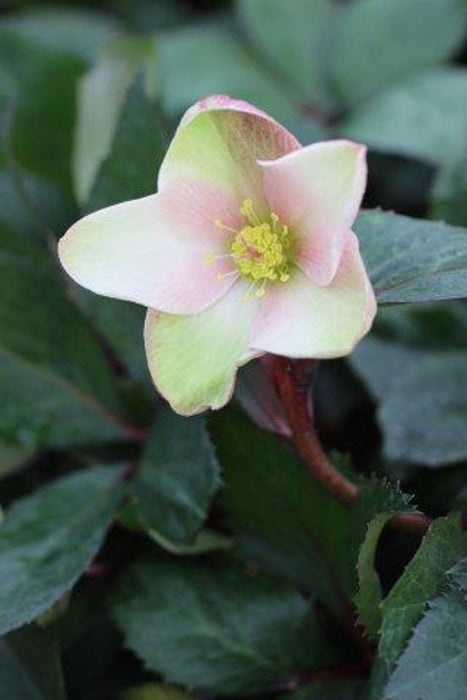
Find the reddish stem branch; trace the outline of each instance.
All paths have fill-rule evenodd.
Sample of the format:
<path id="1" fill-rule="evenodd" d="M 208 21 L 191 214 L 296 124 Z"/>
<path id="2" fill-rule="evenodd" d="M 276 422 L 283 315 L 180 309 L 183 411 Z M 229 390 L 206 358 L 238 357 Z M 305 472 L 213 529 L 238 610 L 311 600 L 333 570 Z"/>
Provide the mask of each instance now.
<path id="1" fill-rule="evenodd" d="M 312 407 L 309 403 L 309 384 L 314 362 L 302 360 L 294 361 L 285 358 L 275 357 L 274 377 L 290 426 L 294 442 L 300 454 L 312 475 L 327 491 L 344 504 L 349 505 L 353 503 L 357 497 L 359 492 L 358 487 L 337 470 L 327 457 L 321 445 L 314 423 Z M 422 533 L 429 527 L 430 519 L 422 514 L 398 514 L 387 525 L 392 528 L 403 528 Z"/>
<path id="2" fill-rule="evenodd" d="M 308 400 L 308 388 L 312 367 L 312 363 L 304 361 L 292 361 L 282 358 L 277 358 L 276 364 L 275 379 L 279 394 L 282 400 L 292 433 L 293 439 L 299 452 L 313 476 L 325 489 L 342 502 L 348 504 L 352 503 L 358 495 L 358 488 L 337 470 L 329 460 L 323 450 L 316 432 L 312 415 Z"/>
<path id="3" fill-rule="evenodd" d="M 421 513 L 408 513 L 404 514 L 399 514 L 393 517 L 388 523 L 386 527 L 393 529 L 405 529 L 424 534 L 431 524 L 431 519 L 427 516 Z"/>

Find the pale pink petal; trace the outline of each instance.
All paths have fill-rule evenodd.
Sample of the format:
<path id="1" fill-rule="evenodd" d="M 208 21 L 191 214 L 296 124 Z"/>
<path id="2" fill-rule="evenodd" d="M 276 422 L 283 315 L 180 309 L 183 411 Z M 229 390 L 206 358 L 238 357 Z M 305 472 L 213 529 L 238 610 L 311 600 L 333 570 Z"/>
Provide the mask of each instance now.
<path id="1" fill-rule="evenodd" d="M 264 173 L 264 190 L 271 209 L 276 212 L 284 223 L 288 224 L 298 239 L 297 263 L 314 283 L 325 286 L 333 279 L 341 258 L 345 235 L 351 227 L 360 207 L 366 184 L 367 172 L 365 147 L 349 141 L 339 140 L 313 144 L 300 150 L 273 161 L 260 163 Z"/>
<path id="2" fill-rule="evenodd" d="M 204 183 L 185 180 L 176 182 L 162 193 L 112 206 L 85 217 L 72 226 L 59 243 L 59 257 L 66 271 L 76 282 L 99 294 L 132 301 L 171 313 L 194 313 L 206 308 L 220 298 L 235 281 L 236 271 L 228 253 L 228 244 L 232 234 L 216 227 L 213 219 L 220 218 L 228 225 L 235 227 L 240 224 L 240 215 L 235 202 L 220 190 Z M 220 256 L 208 265 L 207 256 Z M 234 274 L 217 278 L 230 272 Z"/>
<path id="3" fill-rule="evenodd" d="M 184 114 L 179 125 L 179 129 L 185 126 L 195 117 L 202 112 L 218 110 L 229 110 L 253 114 L 269 121 L 275 121 L 266 112 L 243 100 L 237 99 L 224 94 L 218 94 L 209 96 L 200 100 L 191 106 Z"/>
<path id="4" fill-rule="evenodd" d="M 316 285 L 300 270 L 296 269 L 288 283 L 274 285 L 268 290 L 253 325 L 251 341 L 251 347 L 264 351 L 296 358 L 310 358 L 323 359 L 343 356 L 349 354 L 355 345 L 369 330 L 376 311 L 373 291 L 361 259 L 355 234 L 348 232 L 345 238 L 344 252 L 337 272 L 331 284 L 325 287 Z"/>
<path id="5" fill-rule="evenodd" d="M 251 324 L 259 303 L 257 297 L 246 298 L 248 284 L 240 279 L 219 301 L 203 312 L 187 316 L 158 313 L 149 308 L 145 328 L 145 345 L 149 367 L 154 383 L 162 395 L 168 400 L 175 411 L 184 415 L 192 415 L 208 408 L 216 409 L 221 407 L 231 398 L 237 368 L 251 356 L 248 344 Z"/>
<path id="6" fill-rule="evenodd" d="M 265 211 L 261 171 L 256 160 L 269 160 L 277 158 L 301 147 L 298 141 L 281 125 L 265 113 L 242 101 L 223 96 L 213 96 L 199 102 L 188 110 L 176 132 L 159 172 L 158 186 L 161 191 L 171 182 L 180 178 L 194 178 L 213 183 L 232 194 L 240 204 L 246 198 L 252 199 L 259 213 Z"/>
<path id="7" fill-rule="evenodd" d="M 363 338 L 371 329 L 377 310 L 377 301 L 370 280 L 366 274 L 366 293 L 367 291 L 366 303 L 361 327 L 359 333 L 359 338 Z"/>

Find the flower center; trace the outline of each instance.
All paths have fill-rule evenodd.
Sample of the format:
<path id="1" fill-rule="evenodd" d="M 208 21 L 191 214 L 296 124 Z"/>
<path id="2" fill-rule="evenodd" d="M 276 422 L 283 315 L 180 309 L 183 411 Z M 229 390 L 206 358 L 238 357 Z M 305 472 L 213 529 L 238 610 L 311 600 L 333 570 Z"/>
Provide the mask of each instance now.
<path id="1" fill-rule="evenodd" d="M 256 214 L 251 199 L 247 199 L 243 202 L 240 212 L 249 224 L 238 230 L 228 229 L 219 219 L 214 222 L 220 228 L 231 230 L 235 235 L 230 245 L 230 251 L 229 255 L 233 260 L 238 270 L 242 276 L 252 281 L 255 296 L 260 297 L 264 296 L 267 284 L 271 282 L 286 282 L 290 277 L 290 261 L 292 240 L 287 225 L 281 223 L 277 214 L 270 212 L 269 221 L 261 221 Z"/>

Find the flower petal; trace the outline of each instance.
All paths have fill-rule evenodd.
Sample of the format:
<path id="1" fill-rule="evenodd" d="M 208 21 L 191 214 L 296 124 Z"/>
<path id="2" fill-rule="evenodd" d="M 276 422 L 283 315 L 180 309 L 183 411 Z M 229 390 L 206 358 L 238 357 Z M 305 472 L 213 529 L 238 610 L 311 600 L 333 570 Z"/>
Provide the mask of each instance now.
<path id="1" fill-rule="evenodd" d="M 265 113 L 244 102 L 220 95 L 202 100 L 189 109 L 185 115 L 173 139 L 160 170 L 158 184 L 160 191 L 170 182 L 181 177 L 200 178 L 205 181 L 212 182 L 233 194 L 239 202 L 250 197 L 259 208 L 263 204 L 262 175 L 256 160 L 270 160 L 284 155 L 300 147 L 298 141 L 282 126 Z"/>
<path id="2" fill-rule="evenodd" d="M 218 217 L 235 228 L 240 222 L 236 202 L 214 187 L 202 183 L 184 180 L 170 186 L 162 193 L 112 206 L 85 217 L 72 226 L 59 243 L 59 256 L 64 268 L 75 281 L 97 293 L 131 301 L 172 313 L 193 313 L 208 307 L 223 295 L 236 279 L 235 274 L 219 279 L 217 277 L 235 269 L 231 260 L 226 254 L 229 234 L 215 226 L 214 219 Z M 206 259 L 208 255 L 226 255 L 208 264 Z"/>
<path id="3" fill-rule="evenodd" d="M 350 229 L 358 212 L 366 185 L 367 172 L 365 147 L 349 141 L 339 140 L 313 144 L 300 150 L 273 161 L 260 163 L 264 173 L 264 188 L 267 199 L 273 211 L 296 232 L 299 241 L 298 264 L 314 283 L 326 286 L 333 279 L 341 258 L 345 236 Z"/>
<path id="4" fill-rule="evenodd" d="M 273 286 L 267 293 L 252 329 L 251 346 L 255 349 L 296 358 L 310 358 L 323 359 L 343 356 L 349 354 L 357 342 L 368 332 L 376 311 L 374 294 L 361 259 L 355 234 L 349 231 L 346 238 L 343 256 L 336 275 L 331 284 L 325 287 L 316 285 L 298 268 L 287 284 Z"/>
<path id="5" fill-rule="evenodd" d="M 169 402 L 175 411 L 183 415 L 193 415 L 208 408 L 217 409 L 223 406 L 232 394 L 237 367 L 251 357 L 248 346 L 251 323 L 258 306 L 258 299 L 245 299 L 246 285 L 240 280 L 227 294 L 214 305 L 200 314 L 185 316 L 159 314 L 149 308 L 145 328 L 145 342 L 149 368 L 156 387 Z"/>

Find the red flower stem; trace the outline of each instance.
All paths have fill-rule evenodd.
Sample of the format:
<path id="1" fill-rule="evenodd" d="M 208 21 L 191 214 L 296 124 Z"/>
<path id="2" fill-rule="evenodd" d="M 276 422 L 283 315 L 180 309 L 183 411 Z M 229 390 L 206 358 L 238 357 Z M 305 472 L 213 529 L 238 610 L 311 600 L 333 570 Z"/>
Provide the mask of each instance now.
<path id="1" fill-rule="evenodd" d="M 298 451 L 314 479 L 320 483 L 328 492 L 345 505 L 351 505 L 357 497 L 359 492 L 358 487 L 337 470 L 328 458 L 322 447 L 318 436 L 313 418 L 313 409 L 309 401 L 309 385 L 314 365 L 314 361 L 302 360 L 292 360 L 280 357 L 275 357 L 273 375 L 279 395 L 282 401 L 292 433 L 292 437 Z M 422 533 L 429 527 L 430 519 L 422 514 L 398 514 L 387 525 L 392 528 L 403 528 Z"/>
<path id="2" fill-rule="evenodd" d="M 309 380 L 312 372 L 313 363 L 308 361 L 293 361 L 280 357 L 276 358 L 275 375 L 276 385 L 288 419 L 292 433 L 292 437 L 299 452 L 312 475 L 325 489 L 340 501 L 346 504 L 351 504 L 358 495 L 358 488 L 337 470 L 328 459 L 321 445 L 315 429 L 308 397 Z"/>

